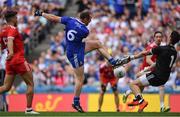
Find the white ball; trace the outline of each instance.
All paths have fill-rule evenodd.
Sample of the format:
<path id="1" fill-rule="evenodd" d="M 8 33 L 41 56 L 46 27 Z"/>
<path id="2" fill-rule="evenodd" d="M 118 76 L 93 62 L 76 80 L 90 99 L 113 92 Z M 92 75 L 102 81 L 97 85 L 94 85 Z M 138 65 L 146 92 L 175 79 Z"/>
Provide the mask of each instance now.
<path id="1" fill-rule="evenodd" d="M 119 67 L 114 69 L 114 74 L 117 78 L 121 78 L 125 76 L 126 71 L 124 67 L 122 66 Z"/>

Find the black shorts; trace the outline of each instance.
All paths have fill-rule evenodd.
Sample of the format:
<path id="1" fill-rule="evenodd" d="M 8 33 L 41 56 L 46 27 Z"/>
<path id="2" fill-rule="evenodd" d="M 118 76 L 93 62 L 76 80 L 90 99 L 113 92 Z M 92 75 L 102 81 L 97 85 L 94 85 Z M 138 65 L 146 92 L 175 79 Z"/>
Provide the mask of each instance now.
<path id="1" fill-rule="evenodd" d="M 168 78 L 162 78 L 164 77 L 161 78 L 156 76 L 156 74 L 155 74 L 151 72 L 152 73 L 147 73 L 146 76 L 147 80 L 148 80 L 150 85 L 155 86 L 160 86 L 165 84 L 168 80 Z"/>

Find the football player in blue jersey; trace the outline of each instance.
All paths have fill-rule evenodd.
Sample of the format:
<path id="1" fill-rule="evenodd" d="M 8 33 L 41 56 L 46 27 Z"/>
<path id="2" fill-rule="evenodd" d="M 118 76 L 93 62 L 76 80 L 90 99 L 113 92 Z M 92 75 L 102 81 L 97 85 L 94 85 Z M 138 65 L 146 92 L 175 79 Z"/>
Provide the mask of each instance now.
<path id="1" fill-rule="evenodd" d="M 80 17 L 79 18 L 69 17 L 65 16 L 61 17 L 51 14 L 45 13 L 40 10 L 35 10 L 34 16 L 42 16 L 50 21 L 57 22 L 58 24 L 58 22 L 65 25 L 66 46 L 66 53 L 67 57 L 71 64 L 74 69 L 75 77 L 75 94 L 72 106 L 75 109 L 79 112 L 84 112 L 81 106 L 80 105 L 80 95 L 84 80 L 84 57 L 85 53 L 95 50 L 99 51 L 109 62 L 113 67 L 119 66 L 121 64 L 121 60 L 118 59 L 116 60 L 108 53 L 106 48 L 103 46 L 99 40 L 82 40 L 88 36 L 89 32 L 88 28 L 86 27 L 91 21 L 92 17 L 90 12 L 88 11 L 84 11 L 80 13 Z"/>

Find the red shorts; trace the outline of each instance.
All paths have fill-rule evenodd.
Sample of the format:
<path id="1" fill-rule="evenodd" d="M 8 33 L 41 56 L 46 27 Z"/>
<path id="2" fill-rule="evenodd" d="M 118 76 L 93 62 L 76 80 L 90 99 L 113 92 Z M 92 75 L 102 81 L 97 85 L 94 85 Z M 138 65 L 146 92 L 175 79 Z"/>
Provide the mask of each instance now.
<path id="1" fill-rule="evenodd" d="M 6 73 L 10 75 L 23 74 L 27 72 L 32 71 L 32 70 L 28 62 L 26 61 L 23 62 L 18 64 L 12 64 L 8 63 L 10 64 L 6 63 Z"/>
<path id="2" fill-rule="evenodd" d="M 107 85 L 108 83 L 112 84 L 110 85 L 113 86 L 117 84 L 118 80 L 116 77 L 112 78 L 108 78 L 100 77 L 100 80 L 102 84 Z"/>

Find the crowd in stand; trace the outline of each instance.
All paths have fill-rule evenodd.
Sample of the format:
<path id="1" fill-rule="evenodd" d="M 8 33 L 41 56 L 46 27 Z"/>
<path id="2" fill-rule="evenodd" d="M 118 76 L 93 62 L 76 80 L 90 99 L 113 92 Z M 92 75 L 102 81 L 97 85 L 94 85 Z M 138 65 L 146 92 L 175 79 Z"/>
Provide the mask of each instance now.
<path id="1" fill-rule="evenodd" d="M 6 23 L 3 18 L 3 12 L 7 10 L 5 9 L 13 9 L 17 11 L 18 11 L 18 29 L 24 39 L 25 55 L 29 56 L 35 47 L 47 38 L 47 34 L 50 34 L 50 27 L 51 29 L 54 24 L 51 24 L 53 23 L 47 21 L 45 18 L 41 17 L 39 18 L 34 16 L 34 14 L 33 14 L 35 9 L 39 8 L 46 12 L 55 14 L 56 15 L 61 15 L 62 11 L 64 11 L 67 3 L 67 1 L 61 0 L 53 0 L 55 1 L 47 0 L 14 0 L 1 0 L 0 3 L 0 31 L 2 28 Z M 2 57 L 5 55 L 1 55 L 0 60 L 0 70 L 4 70 L 6 68 L 2 66 L 6 65 L 5 64 L 5 57 Z"/>
<path id="2" fill-rule="evenodd" d="M 64 2 L 61 3 L 60 0 L 57 4 L 57 2 L 48 2 L 48 0 L 16 0 L 16 2 L 13 1 L 15 0 L 1 0 L 0 5 L 0 13 L 3 14 L 3 10 L 4 11 L 9 8 L 12 8 L 18 11 L 18 29 L 19 31 L 22 35 L 24 40 L 25 50 L 25 54 L 28 55 L 29 55 L 33 48 L 35 47 L 44 40 L 49 32 L 51 24 L 44 18 L 42 17 L 40 18 L 34 17 L 33 13 L 35 9 L 40 8 L 45 11 L 48 12 L 58 15 L 60 15 L 65 6 L 64 7 Z M 1 26 L 6 23 L 3 20 L 3 18 L 0 18 L 0 28 Z M 2 14 L 1 17 L 3 16 Z"/>
<path id="3" fill-rule="evenodd" d="M 86 9 L 92 10 L 93 17 L 92 21 L 88 27 L 90 31 L 88 38 L 93 39 L 99 39 L 108 49 L 112 53 L 114 57 L 118 58 L 123 56 L 137 53 L 143 50 L 147 45 L 153 41 L 153 35 L 155 31 L 162 31 L 164 35 L 162 42 L 162 45 L 165 45 L 170 34 L 172 30 L 176 29 L 180 29 L 180 6 L 177 0 L 170 1 L 166 0 L 143 0 L 139 1 L 135 0 L 80 0 L 76 3 L 79 7 L 78 12 L 80 12 Z M 36 88 L 35 91 L 38 92 L 72 92 L 74 87 L 74 80 L 73 71 L 64 54 L 65 49 L 65 45 L 64 32 L 60 32 L 55 35 L 51 35 L 51 39 L 50 48 L 46 52 L 42 52 L 38 60 L 34 60 L 32 64 L 34 79 Z M 100 88 L 99 83 L 99 65 L 101 58 L 96 51 L 87 54 L 85 58 L 85 80 L 84 84 L 83 91 L 88 92 L 98 92 Z M 135 74 L 140 70 L 138 69 L 142 62 L 142 58 L 138 60 L 135 60 L 125 66 L 128 68 L 128 69 L 125 77 L 119 80 L 118 84 L 118 88 L 120 92 L 124 92 L 129 88 L 127 84 L 129 82 L 133 79 L 135 79 Z M 180 43 L 175 47 L 178 51 L 178 57 L 169 80 L 166 85 L 166 91 L 180 91 Z M 32 31 L 27 30 L 26 28 L 32 30 L 32 26 L 35 28 L 37 21 L 43 26 L 47 24 L 47 21 L 44 19 L 37 19 L 33 17 L 31 12 L 29 12 L 24 16 L 28 16 L 29 18 L 21 18 L 22 23 L 19 27 L 21 32 L 25 31 L 29 33 L 28 37 Z M 149 87 L 144 90 L 147 92 L 155 92 L 159 90 L 153 87 Z M 21 93 L 21 92 L 25 91 L 23 83 L 17 87 L 17 91 Z M 25 4 L 25 8 L 20 8 L 22 9 L 21 13 L 27 12 L 30 6 L 26 5 Z M 42 27 L 37 30 L 42 31 Z M 41 5 L 45 7 L 48 3 L 45 5 Z M 30 21 L 33 20 L 34 22 Z M 53 12 L 55 14 L 57 13 Z"/>

